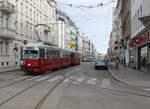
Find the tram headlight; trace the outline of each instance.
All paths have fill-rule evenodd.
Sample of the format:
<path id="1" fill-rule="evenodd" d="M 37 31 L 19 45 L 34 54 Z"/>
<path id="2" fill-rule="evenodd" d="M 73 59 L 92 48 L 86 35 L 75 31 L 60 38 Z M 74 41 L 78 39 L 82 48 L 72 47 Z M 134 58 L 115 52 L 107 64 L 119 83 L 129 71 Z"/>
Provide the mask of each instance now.
<path id="1" fill-rule="evenodd" d="M 29 68 L 31 65 L 32 64 L 28 64 Z"/>

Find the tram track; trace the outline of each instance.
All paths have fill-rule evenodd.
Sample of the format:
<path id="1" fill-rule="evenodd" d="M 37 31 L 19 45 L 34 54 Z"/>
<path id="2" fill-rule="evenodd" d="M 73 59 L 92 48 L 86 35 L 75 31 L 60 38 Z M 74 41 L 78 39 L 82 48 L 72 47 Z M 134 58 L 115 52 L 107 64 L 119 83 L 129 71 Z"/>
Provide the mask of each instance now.
<path id="1" fill-rule="evenodd" d="M 18 76 L 12 75 L 8 76 L 5 76 L 0 78 L 0 82 L 1 82 L 13 79 L 23 77 L 22 75 Z"/>
<path id="2" fill-rule="evenodd" d="M 63 79 L 56 83 L 44 96 L 39 102 L 40 103 L 36 103 L 38 104 L 33 108 L 36 109 L 41 109 L 42 106 L 50 95 L 58 86 L 62 84 L 65 79 L 67 79 L 72 76 L 77 75 L 82 71 L 84 70 L 80 68 L 78 70 L 72 71 L 70 72 L 73 72 L 69 75 L 65 75 L 65 73 L 61 73 L 61 74 L 63 77 Z M 71 86 L 69 85 L 73 83 L 71 83 L 67 86 Z M 67 73 L 68 73 L 68 72 L 67 71 Z"/>
<path id="3" fill-rule="evenodd" d="M 39 102 L 35 107 L 34 109 L 40 109 L 41 107 L 47 99 L 50 94 L 65 80 L 65 78 L 64 78 L 60 81 L 49 90 Z"/>
<path id="4" fill-rule="evenodd" d="M 24 78 L 17 81 L 12 82 L 2 86 L 0 86 L 0 89 L 2 89 L 6 87 L 8 87 L 12 85 L 16 85 L 15 84 L 23 82 L 29 79 L 33 78 L 35 77 L 26 77 L 28 78 Z"/>
<path id="5" fill-rule="evenodd" d="M 33 83 L 33 84 L 27 87 L 15 94 L 10 97 L 4 101 L 0 103 L 0 106 L 6 103 L 19 95 L 31 88 L 39 84 L 40 83 L 45 81 L 51 78 L 50 76 L 49 78 L 47 78 L 41 81 Z"/>
<path id="6" fill-rule="evenodd" d="M 55 72 L 54 71 L 50 77 L 45 79 L 41 81 L 36 82 L 31 85 L 31 84 L 25 88 L 18 92 L 12 95 L 9 96 L 11 97 L 9 97 L 0 103 L 0 107 L 1 106 L 5 104 L 16 97 L 22 94 L 26 91 L 34 87 L 35 86 L 36 86 L 41 83 L 54 77 L 59 75 L 60 76 L 61 75 L 64 79 L 59 82 L 53 87 L 51 87 L 53 88 L 49 90 L 47 94 L 46 92 L 46 94 L 41 100 L 38 104 L 41 104 L 44 100 L 45 98 L 46 100 L 46 96 L 47 96 L 56 88 L 57 88 L 58 85 L 62 83 L 65 79 L 64 74 L 65 76 L 66 71 L 68 74 L 68 70 L 72 72 L 72 70 L 76 70 L 75 69 L 74 67 L 70 67 L 70 68 Z M 4 87 L 3 88 L 10 86 L 10 84 Z M 36 108 L 37 108 L 41 105 L 37 105 Z"/>

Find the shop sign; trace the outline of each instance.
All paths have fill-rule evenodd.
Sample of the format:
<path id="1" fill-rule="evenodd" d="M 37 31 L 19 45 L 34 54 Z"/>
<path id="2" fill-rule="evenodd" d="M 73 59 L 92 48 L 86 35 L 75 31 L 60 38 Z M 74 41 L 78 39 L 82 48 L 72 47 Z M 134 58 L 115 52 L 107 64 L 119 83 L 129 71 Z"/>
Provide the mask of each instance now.
<path id="1" fill-rule="evenodd" d="M 74 43 L 73 42 L 69 42 L 68 41 L 67 46 L 74 46 Z"/>
<path id="2" fill-rule="evenodd" d="M 144 42 L 149 39 L 149 32 L 144 33 L 141 37 L 131 39 L 129 43 L 129 47 L 135 47 L 135 46 Z"/>

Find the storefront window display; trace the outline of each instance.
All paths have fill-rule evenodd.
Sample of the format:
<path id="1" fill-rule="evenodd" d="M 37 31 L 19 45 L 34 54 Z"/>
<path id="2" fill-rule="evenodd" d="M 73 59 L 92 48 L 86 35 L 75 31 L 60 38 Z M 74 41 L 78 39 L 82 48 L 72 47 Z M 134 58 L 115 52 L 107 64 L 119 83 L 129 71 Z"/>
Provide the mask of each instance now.
<path id="1" fill-rule="evenodd" d="M 150 44 L 148 44 L 148 45 L 141 48 L 140 51 L 140 70 L 144 72 L 150 72 Z"/>
<path id="2" fill-rule="evenodd" d="M 150 72 L 150 43 L 148 46 L 148 58 L 147 62 L 148 68 L 148 72 Z"/>

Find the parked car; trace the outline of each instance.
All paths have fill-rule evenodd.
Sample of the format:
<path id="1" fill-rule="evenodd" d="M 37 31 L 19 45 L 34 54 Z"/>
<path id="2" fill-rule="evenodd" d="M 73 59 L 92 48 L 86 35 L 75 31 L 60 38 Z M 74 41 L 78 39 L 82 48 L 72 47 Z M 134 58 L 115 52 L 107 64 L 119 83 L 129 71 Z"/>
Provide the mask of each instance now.
<path id="1" fill-rule="evenodd" d="M 103 58 L 99 58 L 95 60 L 95 69 L 101 68 L 102 69 L 107 69 L 107 60 Z"/>

